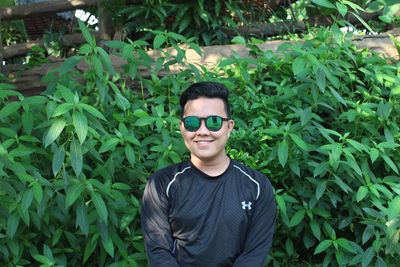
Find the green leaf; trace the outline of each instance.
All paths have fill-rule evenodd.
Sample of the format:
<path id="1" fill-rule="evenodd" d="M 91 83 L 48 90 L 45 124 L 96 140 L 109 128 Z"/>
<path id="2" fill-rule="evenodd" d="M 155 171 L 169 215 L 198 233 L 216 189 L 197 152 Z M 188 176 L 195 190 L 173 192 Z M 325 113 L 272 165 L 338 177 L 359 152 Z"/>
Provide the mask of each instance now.
<path id="1" fill-rule="evenodd" d="M 149 125 L 153 124 L 156 120 L 156 118 L 154 117 L 149 116 L 147 117 L 143 117 L 138 119 L 134 124 L 135 126 L 139 126 L 140 127 Z"/>
<path id="2" fill-rule="evenodd" d="M 20 219 L 22 219 L 22 220 L 25 224 L 25 225 L 29 227 L 30 223 L 30 219 L 29 210 L 25 209 L 21 209 L 23 208 L 20 206 L 18 207 L 17 208 L 18 214 L 20 215 Z"/>
<path id="3" fill-rule="evenodd" d="M 238 44 L 242 44 L 242 45 L 246 44 L 246 39 L 245 41 L 244 37 L 240 36 L 238 36 L 234 37 L 231 41 L 231 43 Z"/>
<path id="4" fill-rule="evenodd" d="M 312 0 L 312 2 L 318 5 L 323 7 L 335 9 L 335 7 L 330 1 L 326 0 Z"/>
<path id="5" fill-rule="evenodd" d="M 161 47 L 164 43 L 166 40 L 166 36 L 162 34 L 160 34 L 156 36 L 153 41 L 153 49 L 157 49 Z"/>
<path id="6" fill-rule="evenodd" d="M 398 194 L 391 202 L 390 200 L 389 207 L 387 213 L 388 219 L 391 220 L 397 218 L 400 214 L 400 197 Z"/>
<path id="7" fill-rule="evenodd" d="M 79 197 L 82 193 L 85 188 L 85 184 L 81 182 L 78 182 L 68 189 L 66 195 L 66 208 L 68 208 L 72 205 L 74 204 L 74 203 Z"/>
<path id="8" fill-rule="evenodd" d="M 96 72 L 97 77 L 102 78 L 103 76 L 103 65 L 99 57 L 98 57 L 94 55 L 91 58 L 95 72 Z"/>
<path id="9" fill-rule="evenodd" d="M 365 244 L 374 234 L 374 226 L 372 225 L 368 225 L 364 231 L 362 237 L 362 244 Z"/>
<path id="10" fill-rule="evenodd" d="M 337 162 L 339 160 L 343 150 L 342 149 L 342 144 L 340 143 L 336 143 L 332 144 L 332 158 L 333 162 Z"/>
<path id="11" fill-rule="evenodd" d="M 320 68 L 319 67 L 315 73 L 317 84 L 321 92 L 325 92 L 326 82 L 326 76 L 324 71 Z"/>
<path id="12" fill-rule="evenodd" d="M 391 95 L 390 93 L 391 96 L 398 95 L 400 94 L 400 85 L 397 85 L 397 86 L 391 89 Z"/>
<path id="13" fill-rule="evenodd" d="M 21 102 L 23 106 L 26 105 L 43 105 L 47 103 L 48 102 L 48 98 L 47 97 L 35 95 L 36 96 L 32 96 L 24 98 Z"/>
<path id="14" fill-rule="evenodd" d="M 45 256 L 37 254 L 32 256 L 34 257 L 33 258 L 37 261 L 44 264 L 46 266 L 51 266 L 53 265 L 52 261 Z"/>
<path id="15" fill-rule="evenodd" d="M 293 62 L 292 66 L 292 70 L 294 75 L 297 75 L 301 73 L 305 70 L 306 66 L 306 63 L 304 59 L 300 57 L 297 57 Z"/>
<path id="16" fill-rule="evenodd" d="M 117 183 L 119 182 L 115 183 L 114 183 L 112 187 L 119 190 L 131 190 L 132 188 L 132 187 L 128 185 L 123 183 Z"/>
<path id="17" fill-rule="evenodd" d="M 327 183 L 327 181 L 321 181 L 323 182 L 319 182 L 317 188 L 316 187 L 316 192 L 315 194 L 318 201 L 324 193 L 326 189 Z"/>
<path id="18" fill-rule="evenodd" d="M 18 228 L 19 222 L 20 221 L 19 217 L 16 213 L 12 213 L 12 214 L 8 216 L 7 223 L 7 227 L 6 234 L 9 239 L 13 239 Z"/>
<path id="19" fill-rule="evenodd" d="M 79 107 L 83 108 L 86 111 L 95 117 L 96 117 L 102 120 L 107 121 L 106 119 L 101 112 L 100 112 L 95 108 L 89 105 L 83 103 L 79 103 L 78 106 Z"/>
<path id="20" fill-rule="evenodd" d="M 83 263 L 85 263 L 89 258 L 91 256 L 97 245 L 98 241 L 99 234 L 94 234 L 96 235 L 93 235 L 89 242 L 87 242 L 85 247 L 84 254 Z"/>
<path id="21" fill-rule="evenodd" d="M 343 18 L 344 16 L 345 18 L 345 14 L 346 15 L 348 10 L 346 5 L 343 4 L 339 2 L 334 3 L 336 4 L 337 9 Z"/>
<path id="22" fill-rule="evenodd" d="M 64 62 L 59 68 L 60 75 L 63 75 L 70 71 L 81 61 L 82 57 L 77 55 L 67 58 Z"/>
<path id="23" fill-rule="evenodd" d="M 99 150 L 99 153 L 103 153 L 113 149 L 120 143 L 120 139 L 118 138 L 111 138 L 106 141 L 106 142 L 102 144 Z"/>
<path id="24" fill-rule="evenodd" d="M 44 140 L 45 148 L 56 140 L 63 130 L 66 124 L 66 121 L 63 119 L 56 119 L 52 124 Z"/>
<path id="25" fill-rule="evenodd" d="M 31 205 L 31 204 L 33 200 L 33 191 L 30 189 L 28 189 L 28 190 L 24 192 L 21 202 L 21 208 L 24 210 L 28 210 Z"/>
<path id="26" fill-rule="evenodd" d="M 82 145 L 86 138 L 88 130 L 88 125 L 86 116 L 81 112 L 74 112 L 72 118 L 73 118 L 73 122 L 75 129 L 77 135 L 80 143 L 81 143 Z"/>
<path id="27" fill-rule="evenodd" d="M 374 163 L 379 156 L 379 150 L 378 150 L 375 148 L 371 148 L 369 152 L 370 158 L 372 163 Z"/>
<path id="28" fill-rule="evenodd" d="M 366 267 L 369 266 L 369 265 L 372 260 L 372 257 L 373 259 L 375 253 L 374 252 L 373 247 L 369 247 L 364 253 L 364 254 L 362 258 L 361 265 L 362 267 Z"/>
<path id="29" fill-rule="evenodd" d="M 131 135 L 127 136 L 125 136 L 125 139 L 132 144 L 139 146 L 141 146 L 141 145 L 138 139 Z"/>
<path id="30" fill-rule="evenodd" d="M 291 227 L 293 227 L 299 224 L 304 218 L 305 214 L 305 210 L 300 210 L 296 212 L 291 219 L 289 225 Z"/>
<path id="31" fill-rule="evenodd" d="M 94 37 L 90 34 L 89 30 L 86 25 L 82 21 L 78 19 L 78 21 L 79 27 L 81 31 L 83 36 L 87 43 L 88 43 L 93 47 L 97 46 L 96 45 L 96 43 Z"/>
<path id="32" fill-rule="evenodd" d="M 69 103 L 74 103 L 74 95 L 71 90 L 71 89 L 61 84 L 57 84 L 57 88 L 60 92 L 63 98 Z M 54 101 L 53 103 L 55 104 Z"/>
<path id="33" fill-rule="evenodd" d="M 57 106 L 52 115 L 52 117 L 56 117 L 62 115 L 66 113 L 72 109 L 73 109 L 74 105 L 71 103 L 65 103 L 63 104 L 62 104 L 58 106 Z"/>
<path id="34" fill-rule="evenodd" d="M 339 185 L 340 187 L 346 194 L 353 191 L 351 187 L 347 184 L 339 177 L 335 175 L 334 174 L 335 179 L 335 183 Z"/>
<path id="35" fill-rule="evenodd" d="M 103 247 L 106 251 L 111 257 L 114 257 L 114 246 L 111 238 L 108 238 L 106 241 L 102 240 L 102 243 Z"/>
<path id="36" fill-rule="evenodd" d="M 357 202 L 359 202 L 364 199 L 368 192 L 368 188 L 365 186 L 360 186 L 357 192 L 356 197 Z"/>
<path id="37" fill-rule="evenodd" d="M 89 228 L 88 215 L 87 208 L 85 202 L 81 200 L 78 204 L 76 210 L 76 225 L 79 226 L 80 229 L 85 236 L 88 237 L 89 232 Z"/>
<path id="38" fill-rule="evenodd" d="M 37 202 L 37 203 L 41 203 L 43 196 L 43 190 L 41 186 L 38 182 L 34 182 L 32 185 L 32 189 L 34 194 L 34 197 Z"/>
<path id="39" fill-rule="evenodd" d="M 102 221 L 106 224 L 108 223 L 108 212 L 105 204 L 103 199 L 100 194 L 96 193 L 97 192 L 93 192 L 91 193 L 92 201 L 93 203 L 99 216 Z"/>
<path id="40" fill-rule="evenodd" d="M 314 255 L 318 254 L 324 251 L 330 247 L 333 243 L 332 240 L 325 240 L 321 242 L 320 242 L 316 248 L 314 252 Z"/>
<path id="41" fill-rule="evenodd" d="M 338 245 L 346 250 L 351 253 L 355 254 L 356 252 L 353 246 L 352 245 L 347 239 L 343 238 L 339 238 L 336 240 Z"/>
<path id="42" fill-rule="evenodd" d="M 372 29 L 360 16 L 353 12 L 349 12 L 353 15 L 360 21 L 369 32 L 374 33 L 375 33 Z"/>
<path id="43" fill-rule="evenodd" d="M 381 156 L 389 167 L 396 173 L 399 174 L 398 168 L 397 167 L 395 163 L 385 154 L 381 154 Z"/>
<path id="44" fill-rule="evenodd" d="M 302 150 L 307 151 L 309 150 L 308 146 L 297 134 L 291 133 L 289 135 L 290 137 L 298 147 L 300 147 Z"/>
<path id="45" fill-rule="evenodd" d="M 122 94 L 118 93 L 116 95 L 116 102 L 119 107 L 124 111 L 128 110 L 130 107 L 130 103 Z"/>
<path id="46" fill-rule="evenodd" d="M 350 157 L 346 154 L 345 153 L 346 162 L 359 176 L 363 176 L 362 171 L 357 163 L 354 158 Z"/>
<path id="47" fill-rule="evenodd" d="M 102 61 L 106 68 L 109 74 L 114 75 L 115 75 L 115 71 L 112 64 L 110 57 L 106 51 L 101 47 L 96 47 L 96 50 L 100 56 Z"/>
<path id="48" fill-rule="evenodd" d="M 135 153 L 132 147 L 128 144 L 125 147 L 125 155 L 129 163 L 133 166 L 135 163 Z"/>
<path id="49" fill-rule="evenodd" d="M 347 106 L 346 102 L 338 92 L 333 88 L 329 86 L 329 88 L 334 97 L 341 103 L 345 106 Z"/>
<path id="50" fill-rule="evenodd" d="M 24 112 L 22 115 L 21 120 L 22 118 L 22 125 L 26 134 L 30 136 L 33 128 L 34 118 L 31 112 Z"/>
<path id="51" fill-rule="evenodd" d="M 15 112 L 20 108 L 21 104 L 20 102 L 12 102 L 4 106 L 0 111 L 0 120 L 1 120 L 7 117 Z"/>
<path id="52" fill-rule="evenodd" d="M 360 152 L 367 151 L 367 148 L 361 143 L 357 141 L 350 139 L 345 140 L 353 147 L 359 151 Z"/>
<path id="53" fill-rule="evenodd" d="M 278 146 L 278 158 L 279 162 L 283 168 L 285 166 L 288 158 L 288 144 L 286 140 L 285 139 L 281 141 Z"/>
<path id="54" fill-rule="evenodd" d="M 286 209 L 286 205 L 285 201 L 281 195 L 276 195 L 276 197 L 275 197 L 280 213 L 282 213 L 286 215 L 287 211 Z"/>
<path id="55" fill-rule="evenodd" d="M 9 155 L 12 157 L 22 157 L 27 156 L 35 152 L 35 149 L 27 147 L 21 144 L 18 147 L 9 152 Z"/>
<path id="56" fill-rule="evenodd" d="M 310 225 L 313 235 L 319 240 L 321 239 L 321 230 L 318 223 L 314 220 L 311 220 Z"/>
<path id="57" fill-rule="evenodd" d="M 65 152 L 63 147 L 62 146 L 60 147 L 56 147 L 56 148 L 53 155 L 52 163 L 52 167 L 53 175 L 56 176 L 58 172 L 59 172 L 64 162 L 65 156 Z"/>
<path id="58" fill-rule="evenodd" d="M 296 160 L 295 162 L 289 162 L 289 167 L 293 173 L 297 175 L 299 178 L 300 176 L 300 169 L 299 164 Z"/>
<path id="59" fill-rule="evenodd" d="M 83 158 L 81 146 L 78 141 L 77 142 L 75 138 L 73 138 L 70 145 L 70 153 L 71 165 L 75 173 L 76 177 L 80 177 L 79 176 L 82 171 L 83 162 Z"/>

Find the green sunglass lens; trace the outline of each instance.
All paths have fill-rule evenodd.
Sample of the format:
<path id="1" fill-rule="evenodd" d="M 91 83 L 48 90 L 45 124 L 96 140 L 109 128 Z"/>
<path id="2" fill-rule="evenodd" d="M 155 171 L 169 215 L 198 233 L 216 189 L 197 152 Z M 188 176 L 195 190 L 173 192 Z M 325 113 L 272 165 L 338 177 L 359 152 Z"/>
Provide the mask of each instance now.
<path id="1" fill-rule="evenodd" d="M 195 131 L 199 129 L 200 125 L 200 120 L 198 118 L 194 117 L 186 117 L 184 120 L 184 125 L 186 129 L 186 130 L 191 131 Z"/>
<path id="2" fill-rule="evenodd" d="M 209 130 L 213 131 L 217 131 L 221 129 L 223 121 L 221 117 L 215 116 L 211 116 L 206 119 L 206 126 Z"/>

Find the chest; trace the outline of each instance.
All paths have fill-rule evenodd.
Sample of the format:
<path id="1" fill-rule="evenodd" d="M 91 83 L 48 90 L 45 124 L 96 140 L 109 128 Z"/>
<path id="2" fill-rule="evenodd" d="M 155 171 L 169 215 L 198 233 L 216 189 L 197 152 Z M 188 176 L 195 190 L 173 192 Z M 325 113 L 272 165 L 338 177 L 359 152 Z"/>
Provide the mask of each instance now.
<path id="1" fill-rule="evenodd" d="M 216 181 L 205 180 L 198 177 L 190 177 L 176 184 L 170 198 L 170 209 L 169 218 L 172 229 L 176 234 L 195 234 L 199 232 L 207 231 L 207 229 L 219 229 L 223 230 L 230 229 L 234 231 L 246 228 L 254 211 L 256 195 L 256 190 L 252 184 L 240 177 L 225 177 L 225 179 Z"/>

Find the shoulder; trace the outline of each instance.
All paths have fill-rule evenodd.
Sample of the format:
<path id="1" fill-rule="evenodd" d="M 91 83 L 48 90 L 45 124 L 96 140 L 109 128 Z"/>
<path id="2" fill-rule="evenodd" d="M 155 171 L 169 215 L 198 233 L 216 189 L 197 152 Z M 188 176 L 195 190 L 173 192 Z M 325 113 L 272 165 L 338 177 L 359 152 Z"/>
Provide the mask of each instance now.
<path id="1" fill-rule="evenodd" d="M 236 170 L 252 182 L 255 183 L 260 191 L 260 195 L 263 191 L 269 191 L 269 192 L 273 191 L 273 187 L 270 181 L 267 176 L 258 171 L 253 169 L 238 161 L 234 160 L 233 159 L 232 165 Z"/>
<path id="2" fill-rule="evenodd" d="M 182 163 L 174 164 L 156 171 L 149 178 L 149 180 L 162 181 L 162 180 L 171 181 L 175 176 L 185 172 L 189 167 L 190 169 L 190 164 L 187 162 L 180 162 Z"/>
<path id="3" fill-rule="evenodd" d="M 155 172 L 149 177 L 148 183 L 153 185 L 159 188 L 164 188 L 164 190 L 173 182 L 176 177 L 186 172 L 186 170 L 190 169 L 190 165 L 189 162 L 182 162 L 180 163 L 171 165 Z"/>

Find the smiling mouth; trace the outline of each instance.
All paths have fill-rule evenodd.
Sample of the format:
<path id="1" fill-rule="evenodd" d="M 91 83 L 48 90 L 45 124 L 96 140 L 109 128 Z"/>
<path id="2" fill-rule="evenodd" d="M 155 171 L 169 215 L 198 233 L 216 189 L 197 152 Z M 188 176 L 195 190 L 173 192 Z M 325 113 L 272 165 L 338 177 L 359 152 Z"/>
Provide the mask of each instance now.
<path id="1" fill-rule="evenodd" d="M 193 141 L 196 143 L 201 144 L 205 144 L 213 142 L 215 140 L 200 140 L 198 141 Z"/>

